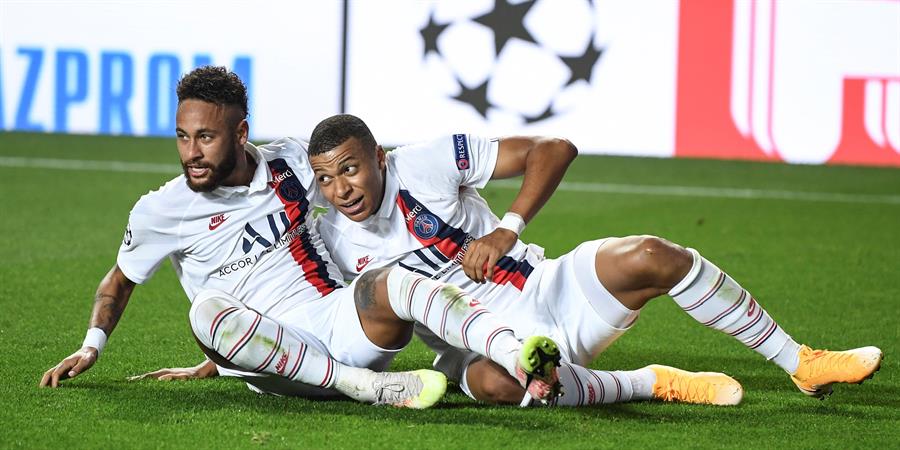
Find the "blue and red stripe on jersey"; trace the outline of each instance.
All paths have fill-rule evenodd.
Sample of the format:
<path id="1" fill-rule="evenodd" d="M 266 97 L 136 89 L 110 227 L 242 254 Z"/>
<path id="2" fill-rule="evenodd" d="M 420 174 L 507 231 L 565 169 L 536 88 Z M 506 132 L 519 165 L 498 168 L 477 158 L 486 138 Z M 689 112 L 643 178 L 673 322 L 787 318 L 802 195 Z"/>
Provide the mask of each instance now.
<path id="1" fill-rule="evenodd" d="M 406 190 L 401 189 L 398 194 L 396 202 L 402 213 L 405 220 L 408 232 L 435 255 L 444 262 L 454 261 L 468 241 L 473 240 L 467 232 L 449 225 L 437 215 L 432 212 Z M 498 284 L 510 283 L 521 291 L 528 277 L 534 269 L 526 260 L 518 261 L 505 255 L 496 264 L 492 281 Z M 439 229 L 433 237 L 425 238 L 416 233 L 415 226 L 417 216 L 427 214 L 437 220 Z"/>
<path id="2" fill-rule="evenodd" d="M 304 224 L 309 209 L 309 202 L 306 196 L 307 191 L 302 185 L 296 175 L 296 171 L 289 167 L 284 159 L 275 159 L 267 162 L 274 180 L 280 180 L 272 184 L 276 194 L 283 204 L 290 221 L 290 227 L 285 233 L 289 233 Z M 304 273 L 304 278 L 323 296 L 328 294 L 339 286 L 337 282 L 329 277 L 327 263 L 316 250 L 311 241 L 309 230 L 304 230 L 297 239 L 290 242 L 289 249 L 292 256 Z"/>

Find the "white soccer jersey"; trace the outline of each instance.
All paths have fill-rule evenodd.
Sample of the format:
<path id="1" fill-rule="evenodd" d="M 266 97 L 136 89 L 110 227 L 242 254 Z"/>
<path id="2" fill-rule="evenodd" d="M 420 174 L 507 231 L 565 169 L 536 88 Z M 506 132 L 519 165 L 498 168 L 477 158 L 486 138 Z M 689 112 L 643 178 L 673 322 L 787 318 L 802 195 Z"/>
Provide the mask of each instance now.
<path id="1" fill-rule="evenodd" d="M 324 217 L 320 230 L 345 278 L 353 278 L 366 269 L 395 264 L 417 273 L 457 285 L 483 301 L 487 301 L 503 289 L 515 289 L 521 291 L 535 264 L 543 258 L 543 249 L 518 241 L 510 252 L 498 261 L 492 283 L 476 284 L 466 276 L 460 265 L 470 242 L 493 231 L 500 222 L 475 189 L 484 187 L 492 176 L 498 155 L 499 139 L 486 139 L 461 133 L 438 140 L 399 148 L 386 154 L 386 173 L 385 194 L 378 212 L 361 223 L 351 221 L 333 208 Z"/>
<path id="2" fill-rule="evenodd" d="M 498 261 L 492 282 L 477 284 L 466 276 L 460 265 L 470 242 L 495 230 L 500 221 L 474 189 L 484 187 L 495 170 L 500 141 L 458 134 L 441 140 L 399 148 L 387 154 L 385 196 L 377 213 L 359 223 L 351 221 L 332 207 L 319 223 L 319 230 L 346 278 L 352 278 L 365 270 L 395 264 L 423 275 L 459 286 L 470 293 L 510 326 L 520 338 L 536 334 L 549 336 L 557 342 L 565 361 L 586 365 L 629 327 L 638 315 L 622 306 L 598 281 L 594 266 L 595 255 L 603 240 L 586 242 L 567 254 L 555 259 L 544 259 L 542 247 L 517 241 L 512 250 Z M 470 357 L 453 357 L 449 347 L 427 330 L 417 327 L 417 333 L 440 355 L 434 366 L 458 382 Z M 607 323 L 594 306 L 624 310 L 620 319 Z"/>
<path id="3" fill-rule="evenodd" d="M 331 259 L 316 229 L 312 206 L 320 201 L 305 146 L 296 140 L 283 139 L 257 147 L 248 143 L 244 149 L 259 163 L 249 186 L 222 186 L 209 193 L 197 193 L 189 190 L 183 174 L 143 197 L 132 208 L 126 233 L 116 261 L 126 277 L 139 284 L 149 279 L 166 257 L 170 258 L 186 294 L 190 300 L 202 289 L 218 289 L 241 299 L 247 306 L 265 314 L 275 316 L 294 307 L 300 302 L 315 302 L 344 284 L 340 272 Z"/>

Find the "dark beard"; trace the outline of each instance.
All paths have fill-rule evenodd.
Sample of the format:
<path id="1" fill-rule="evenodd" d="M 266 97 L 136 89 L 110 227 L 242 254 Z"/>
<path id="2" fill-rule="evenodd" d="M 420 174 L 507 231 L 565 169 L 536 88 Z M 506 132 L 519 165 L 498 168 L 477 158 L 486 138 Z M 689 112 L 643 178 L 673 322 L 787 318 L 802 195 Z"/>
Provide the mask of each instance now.
<path id="1" fill-rule="evenodd" d="M 200 184 L 193 184 L 188 173 L 188 167 L 184 162 L 182 165 L 188 187 L 195 192 L 211 192 L 220 186 L 222 182 L 232 174 L 236 166 L 236 153 L 233 151 L 228 153 L 225 159 L 218 166 L 207 166 L 210 170 L 210 176 L 208 180 Z"/>

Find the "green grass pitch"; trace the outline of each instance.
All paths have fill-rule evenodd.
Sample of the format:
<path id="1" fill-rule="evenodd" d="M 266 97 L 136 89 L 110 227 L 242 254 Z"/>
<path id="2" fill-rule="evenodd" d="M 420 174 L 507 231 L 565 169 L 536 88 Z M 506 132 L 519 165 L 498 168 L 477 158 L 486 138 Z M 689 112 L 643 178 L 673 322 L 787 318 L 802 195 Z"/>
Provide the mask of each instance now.
<path id="1" fill-rule="evenodd" d="M 837 386 L 833 396 L 822 402 L 800 394 L 781 370 L 726 336 L 699 326 L 665 297 L 650 303 L 635 327 L 593 363 L 597 369 L 633 369 L 652 363 L 729 373 L 745 385 L 745 398 L 739 407 L 708 407 L 648 402 L 576 409 L 524 409 L 479 405 L 454 390 L 434 410 L 414 411 L 369 406 L 345 401 L 320 402 L 255 395 L 233 378 L 186 382 L 126 381 L 126 377 L 162 367 L 193 365 L 201 360 L 187 321 L 188 303 L 168 263 L 148 284 L 137 289 L 104 354 L 92 370 L 54 390 L 36 387 L 43 371 L 78 348 L 83 338 L 96 285 L 114 261 L 130 208 L 138 197 L 177 174 L 177 156 L 173 140 L 0 133 L 0 334 L 3 358 L 0 367 L 0 448 L 545 448 L 690 447 L 733 448 L 895 448 L 900 437 L 900 329 L 897 322 L 900 291 L 900 169 L 774 165 L 761 163 L 579 156 L 565 179 L 570 188 L 560 190 L 527 229 L 523 238 L 542 244 L 553 257 L 588 239 L 641 233 L 654 234 L 697 249 L 741 282 L 796 340 L 822 348 L 836 349 L 878 344 L 887 356 L 879 374 L 861 386 Z M 53 169 L 23 158 L 164 163 L 175 167 L 172 173 Z M 394 370 L 428 367 L 432 355 L 418 340 L 397 357 Z M 499 212 L 511 202 L 515 190 L 502 183 L 482 192 Z M 669 186 L 703 187 L 713 196 L 680 195 Z M 749 198 L 722 198 L 724 188 L 753 189 Z"/>

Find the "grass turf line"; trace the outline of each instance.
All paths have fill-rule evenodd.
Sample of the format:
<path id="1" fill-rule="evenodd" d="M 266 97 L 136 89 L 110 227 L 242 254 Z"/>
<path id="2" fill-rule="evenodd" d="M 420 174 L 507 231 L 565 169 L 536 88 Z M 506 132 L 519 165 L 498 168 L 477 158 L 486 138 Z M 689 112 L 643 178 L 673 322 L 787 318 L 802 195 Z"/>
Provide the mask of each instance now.
<path id="1" fill-rule="evenodd" d="M 83 338 L 96 285 L 114 261 L 129 209 L 138 197 L 169 179 L 167 175 L 0 168 L 0 230 L 4 236 L 0 254 L 0 329 L 4 350 L 0 447 L 12 448 L 125 446 L 130 447 L 376 447 L 519 447 L 607 448 L 625 446 L 746 448 L 779 446 L 831 448 L 890 446 L 898 440 L 898 383 L 896 358 L 900 336 L 896 322 L 900 259 L 900 206 L 775 200 L 736 200 L 617 194 L 558 192 L 525 232 L 524 239 L 543 243 L 549 256 L 561 255 L 582 241 L 599 237 L 643 233 L 657 234 L 697 249 L 740 281 L 798 341 L 829 349 L 879 344 L 887 356 L 881 372 L 862 386 L 839 386 L 828 401 L 811 400 L 796 391 L 786 374 L 728 337 L 697 325 L 666 298 L 650 303 L 636 326 L 593 363 L 593 368 L 630 369 L 653 363 L 727 372 L 743 383 L 746 393 L 742 406 L 729 408 L 643 403 L 576 409 L 533 410 L 479 405 L 454 392 L 435 410 L 411 411 L 372 407 L 345 401 L 321 402 L 254 395 L 235 380 L 219 379 L 180 383 L 126 382 L 125 377 L 161 367 L 192 365 L 202 359 L 190 336 L 186 299 L 168 263 L 146 286 L 139 287 L 97 366 L 56 390 L 36 388 L 41 372 L 75 350 Z M 566 181 L 749 188 L 896 196 L 900 191 L 897 169 L 797 166 L 739 162 L 580 156 L 567 175 Z M 4 133 L 0 135 L 0 156 L 178 163 L 173 140 Z M 395 361 L 394 370 L 428 367 L 432 355 L 416 341 Z M 482 192 L 497 211 L 504 211 L 516 191 L 490 187 Z"/>

